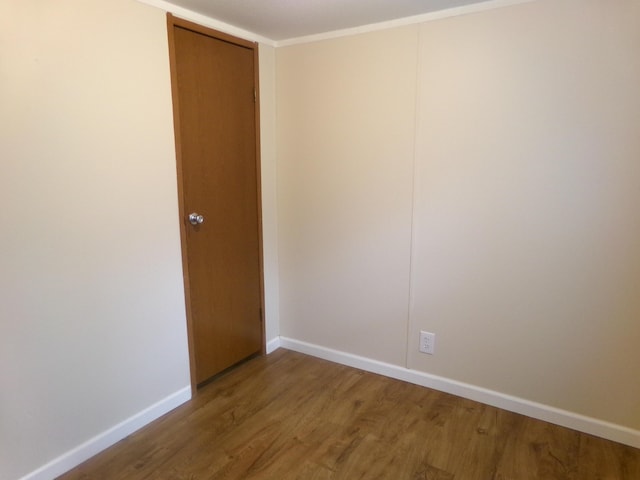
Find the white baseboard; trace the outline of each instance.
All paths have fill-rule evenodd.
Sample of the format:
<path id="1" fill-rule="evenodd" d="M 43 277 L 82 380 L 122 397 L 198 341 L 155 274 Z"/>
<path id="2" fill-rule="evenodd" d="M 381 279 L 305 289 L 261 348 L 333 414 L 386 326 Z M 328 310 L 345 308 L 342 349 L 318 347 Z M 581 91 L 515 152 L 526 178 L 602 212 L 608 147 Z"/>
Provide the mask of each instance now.
<path id="1" fill-rule="evenodd" d="M 191 386 L 187 386 L 118 424 L 101 433 L 23 477 L 19 480 L 51 480 L 75 467 L 91 457 L 102 451 L 139 429 L 191 399 Z"/>
<path id="2" fill-rule="evenodd" d="M 507 410 L 628 445 L 640 449 L 640 431 L 534 402 L 472 385 L 383 362 L 285 337 L 276 337 L 268 342 L 266 348 L 268 354 L 281 347 L 352 367 L 456 395 Z M 191 387 L 187 386 L 69 451 L 34 471 L 24 476 L 19 480 L 50 480 L 66 472 L 156 419 L 191 399 Z"/>
<path id="3" fill-rule="evenodd" d="M 266 347 L 266 354 L 269 354 L 281 347 L 281 342 L 280 337 L 276 337 L 267 342 Z"/>
<path id="4" fill-rule="evenodd" d="M 280 346 L 292 350 L 341 364 L 441 391 L 548 422 L 634 447 L 640 449 L 640 431 L 557 408 L 457 381 L 383 362 L 285 337 L 280 337 Z"/>

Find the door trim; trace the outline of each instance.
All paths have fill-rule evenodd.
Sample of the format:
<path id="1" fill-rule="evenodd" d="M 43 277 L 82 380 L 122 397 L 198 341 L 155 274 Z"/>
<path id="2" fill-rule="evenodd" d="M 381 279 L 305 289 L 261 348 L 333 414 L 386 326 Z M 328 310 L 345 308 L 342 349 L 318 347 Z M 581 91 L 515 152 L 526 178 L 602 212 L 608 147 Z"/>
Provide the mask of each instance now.
<path id="1" fill-rule="evenodd" d="M 260 101 L 258 44 L 185 20 L 176 17 L 167 12 L 167 24 L 174 128 L 176 159 L 179 215 L 183 277 L 184 287 L 190 369 L 191 388 L 193 396 L 197 394 L 194 328 L 191 307 L 191 300 L 187 253 L 186 211 L 184 198 L 182 152 L 177 76 L 174 28 L 179 27 L 252 50 L 254 66 L 254 83 L 256 95 L 255 106 L 256 183 L 258 222 L 260 306 L 261 336 L 261 355 L 266 354 L 265 339 L 265 307 L 262 210 L 260 145 Z"/>

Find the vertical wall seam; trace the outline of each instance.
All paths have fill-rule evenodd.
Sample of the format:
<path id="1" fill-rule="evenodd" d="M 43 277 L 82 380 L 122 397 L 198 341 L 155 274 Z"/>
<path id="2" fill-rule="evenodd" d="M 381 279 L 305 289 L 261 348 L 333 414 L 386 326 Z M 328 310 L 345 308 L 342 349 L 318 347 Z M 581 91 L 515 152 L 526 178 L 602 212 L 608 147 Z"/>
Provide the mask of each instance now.
<path id="1" fill-rule="evenodd" d="M 420 46 L 421 24 L 416 24 L 416 44 L 414 100 L 414 118 L 413 141 L 411 184 L 411 212 L 410 223 L 409 262 L 409 277 L 407 299 L 407 308 L 405 355 L 405 368 L 409 368 L 410 349 L 412 344 L 411 339 L 411 326 L 413 301 L 414 271 L 413 267 L 415 238 L 415 232 L 416 176 L 417 153 L 420 94 L 420 72 L 421 68 L 420 55 Z"/>

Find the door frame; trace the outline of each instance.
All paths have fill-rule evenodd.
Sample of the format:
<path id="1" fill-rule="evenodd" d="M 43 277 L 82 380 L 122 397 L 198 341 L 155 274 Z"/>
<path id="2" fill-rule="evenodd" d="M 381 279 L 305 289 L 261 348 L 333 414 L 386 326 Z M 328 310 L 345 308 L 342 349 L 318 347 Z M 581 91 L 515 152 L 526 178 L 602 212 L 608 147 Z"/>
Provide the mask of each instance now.
<path id="1" fill-rule="evenodd" d="M 258 44 L 185 20 L 176 17 L 168 12 L 167 17 L 167 23 L 173 114 L 176 160 L 180 233 L 187 330 L 190 368 L 190 375 L 192 395 L 197 395 L 194 328 L 191 305 L 190 281 L 187 257 L 187 226 L 186 219 L 188 214 L 185 209 L 183 178 L 183 168 L 180 126 L 180 115 L 178 93 L 174 29 L 179 27 L 252 50 L 254 66 L 255 105 L 256 185 L 258 221 L 259 262 L 260 308 L 261 332 L 261 355 L 266 354 L 265 337 L 265 309 L 262 211 L 261 177 L 260 138 L 260 101 Z"/>

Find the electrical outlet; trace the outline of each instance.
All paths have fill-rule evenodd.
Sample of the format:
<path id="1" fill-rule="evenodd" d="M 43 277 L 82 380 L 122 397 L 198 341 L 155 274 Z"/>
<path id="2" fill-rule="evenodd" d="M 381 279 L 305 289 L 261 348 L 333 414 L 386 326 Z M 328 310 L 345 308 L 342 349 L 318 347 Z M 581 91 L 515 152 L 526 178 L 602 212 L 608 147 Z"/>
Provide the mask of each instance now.
<path id="1" fill-rule="evenodd" d="M 420 331 L 420 337 L 419 350 L 420 352 L 433 355 L 435 347 L 435 335 L 436 334 L 424 331 Z"/>

